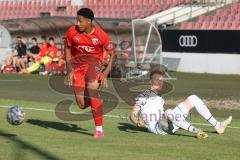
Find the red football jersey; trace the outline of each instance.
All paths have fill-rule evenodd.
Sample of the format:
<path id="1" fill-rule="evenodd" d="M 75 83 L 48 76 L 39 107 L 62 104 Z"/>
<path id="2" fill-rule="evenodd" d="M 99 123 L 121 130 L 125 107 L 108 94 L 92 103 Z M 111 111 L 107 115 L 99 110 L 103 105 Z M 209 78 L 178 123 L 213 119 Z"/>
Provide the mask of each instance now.
<path id="1" fill-rule="evenodd" d="M 53 52 L 53 54 L 51 54 L 51 58 L 56 58 L 58 50 L 57 46 L 55 45 L 51 46 L 49 46 L 47 52 L 48 53 Z"/>
<path id="2" fill-rule="evenodd" d="M 109 36 L 101 29 L 99 27 L 95 27 L 95 29 L 93 33 L 92 34 L 88 34 L 84 32 L 80 32 L 78 29 L 78 26 L 74 26 L 70 27 L 66 35 L 66 42 L 67 46 L 71 48 L 72 59 L 71 61 L 74 66 L 79 66 L 87 64 L 91 64 L 91 62 L 96 61 L 96 57 L 99 61 L 103 62 L 103 48 L 109 44 L 110 40 Z"/>
<path id="3" fill-rule="evenodd" d="M 37 56 L 44 57 L 45 56 L 47 51 L 48 51 L 48 48 L 47 43 L 42 43 L 40 49 L 39 55 Z"/>

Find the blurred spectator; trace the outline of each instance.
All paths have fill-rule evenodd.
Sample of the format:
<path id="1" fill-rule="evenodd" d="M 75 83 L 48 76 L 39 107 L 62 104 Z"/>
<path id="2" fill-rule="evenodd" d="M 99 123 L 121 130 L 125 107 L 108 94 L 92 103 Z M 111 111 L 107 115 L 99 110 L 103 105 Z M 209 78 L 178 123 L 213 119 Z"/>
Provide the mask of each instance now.
<path id="1" fill-rule="evenodd" d="M 34 36 L 32 39 L 32 45 L 30 49 L 29 48 L 29 53 L 26 55 L 30 58 L 35 59 L 35 57 L 39 54 L 40 50 L 40 47 L 38 45 L 37 40 Z"/>
<path id="2" fill-rule="evenodd" d="M 14 49 L 12 49 L 10 55 L 6 57 L 4 62 L 1 68 L 1 72 L 6 73 L 14 72 L 16 71 L 17 61 L 17 51 Z"/>
<path id="3" fill-rule="evenodd" d="M 25 66 L 26 66 L 28 62 L 33 61 L 39 52 L 40 49 L 37 43 L 37 39 L 35 37 L 33 38 L 32 39 L 32 46 L 29 51 L 31 52 L 29 53 L 27 53 L 27 57 L 25 58 L 23 58 L 19 59 L 19 64 L 22 66 L 24 66 L 24 68 L 21 69 L 25 69 Z"/>
<path id="4" fill-rule="evenodd" d="M 27 49 L 26 42 L 21 38 L 23 37 L 18 36 L 16 40 L 17 40 L 16 45 L 12 50 L 10 56 L 6 57 L 6 63 L 4 65 L 8 66 L 12 66 L 13 67 L 13 71 L 18 72 L 23 69 L 25 68 L 25 63 L 24 63 L 26 60 L 26 52 L 27 54 L 26 49 Z"/>
<path id="5" fill-rule="evenodd" d="M 44 57 L 46 55 L 47 49 L 48 51 L 47 39 L 45 35 L 41 36 L 41 42 L 40 51 L 38 55 L 40 57 Z"/>
<path id="6" fill-rule="evenodd" d="M 25 63 L 27 60 L 27 56 L 26 58 L 27 52 L 27 48 L 25 39 L 24 41 L 21 36 L 18 36 L 17 39 L 17 46 L 16 44 L 15 48 L 17 52 L 17 58 L 14 57 L 13 60 L 17 62 L 14 62 L 17 68 L 16 70 L 19 71 L 20 68 L 20 70 L 25 69 L 26 65 L 25 67 Z M 18 68 L 19 66 L 19 69 Z"/>
<path id="7" fill-rule="evenodd" d="M 17 59 L 17 51 L 14 49 L 12 49 L 10 55 L 5 58 L 5 65 L 13 65 L 11 66 L 16 67 L 17 63 L 16 65 Z"/>
<path id="8" fill-rule="evenodd" d="M 48 43 L 46 50 L 45 47 L 44 49 L 45 45 L 43 42 L 40 51 L 40 52 L 36 58 L 35 60 L 36 62 L 32 64 L 29 68 L 25 69 L 23 73 L 25 74 L 29 74 L 34 71 L 38 70 L 41 64 L 44 64 L 46 69 L 46 70 L 41 74 L 46 75 L 50 72 L 51 68 L 51 63 L 54 58 L 56 58 L 58 50 L 58 49 L 54 41 L 54 39 L 55 38 L 51 37 L 49 39 L 49 45 Z"/>
<path id="9" fill-rule="evenodd" d="M 42 63 L 45 64 L 45 69 L 46 67 L 45 73 L 44 71 L 43 75 L 46 75 L 50 73 L 51 69 L 51 63 L 57 56 L 58 49 L 56 45 L 53 37 L 50 37 L 49 40 L 49 42 L 47 54 L 46 57 L 48 57 L 44 59 L 43 58 Z"/>

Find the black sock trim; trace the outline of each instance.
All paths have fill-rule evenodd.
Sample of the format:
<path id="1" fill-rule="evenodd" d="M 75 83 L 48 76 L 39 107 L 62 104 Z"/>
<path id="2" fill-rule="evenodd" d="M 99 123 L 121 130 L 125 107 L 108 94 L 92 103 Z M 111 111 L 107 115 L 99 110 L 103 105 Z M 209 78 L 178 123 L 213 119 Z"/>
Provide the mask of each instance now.
<path id="1" fill-rule="evenodd" d="M 213 117 L 212 114 L 209 119 L 206 120 L 208 121 Z"/>
<path id="2" fill-rule="evenodd" d="M 192 125 L 189 125 L 188 130 L 189 133 L 190 131 L 189 130 L 191 126 Z"/>
<path id="3" fill-rule="evenodd" d="M 212 116 L 206 121 L 210 122 L 208 121 L 214 116 L 210 115 Z M 218 122 L 216 120 L 216 124 L 212 126 L 216 127 L 216 126 Z"/>

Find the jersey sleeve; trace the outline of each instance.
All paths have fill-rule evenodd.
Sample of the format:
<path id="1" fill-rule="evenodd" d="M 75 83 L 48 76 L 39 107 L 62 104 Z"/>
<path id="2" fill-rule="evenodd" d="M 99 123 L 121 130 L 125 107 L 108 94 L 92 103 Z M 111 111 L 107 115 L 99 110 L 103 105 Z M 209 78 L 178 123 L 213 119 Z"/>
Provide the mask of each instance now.
<path id="1" fill-rule="evenodd" d="M 135 105 L 140 107 L 141 108 L 146 104 L 147 100 L 147 99 L 144 95 L 140 94 L 140 95 L 136 97 L 135 101 Z"/>
<path id="2" fill-rule="evenodd" d="M 108 37 L 107 33 L 103 32 L 103 45 L 105 45 L 109 44 L 110 40 L 109 35 Z"/>
<path id="3" fill-rule="evenodd" d="M 115 47 L 107 33 L 103 31 L 101 31 L 101 38 L 103 45 L 104 50 L 106 50 L 108 52 L 113 50 L 114 48 Z"/>
<path id="4" fill-rule="evenodd" d="M 68 47 L 72 47 L 72 39 L 73 31 L 73 27 L 69 28 L 69 29 L 66 34 L 66 44 Z"/>

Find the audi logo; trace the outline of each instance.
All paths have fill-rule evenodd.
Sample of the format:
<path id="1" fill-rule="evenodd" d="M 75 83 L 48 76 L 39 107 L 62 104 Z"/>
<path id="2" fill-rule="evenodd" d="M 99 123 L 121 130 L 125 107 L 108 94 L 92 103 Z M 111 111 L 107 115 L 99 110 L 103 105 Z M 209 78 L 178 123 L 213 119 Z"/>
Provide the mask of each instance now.
<path id="1" fill-rule="evenodd" d="M 182 47 L 196 47 L 198 43 L 198 40 L 196 36 L 194 35 L 181 35 L 179 38 L 179 45 Z"/>

